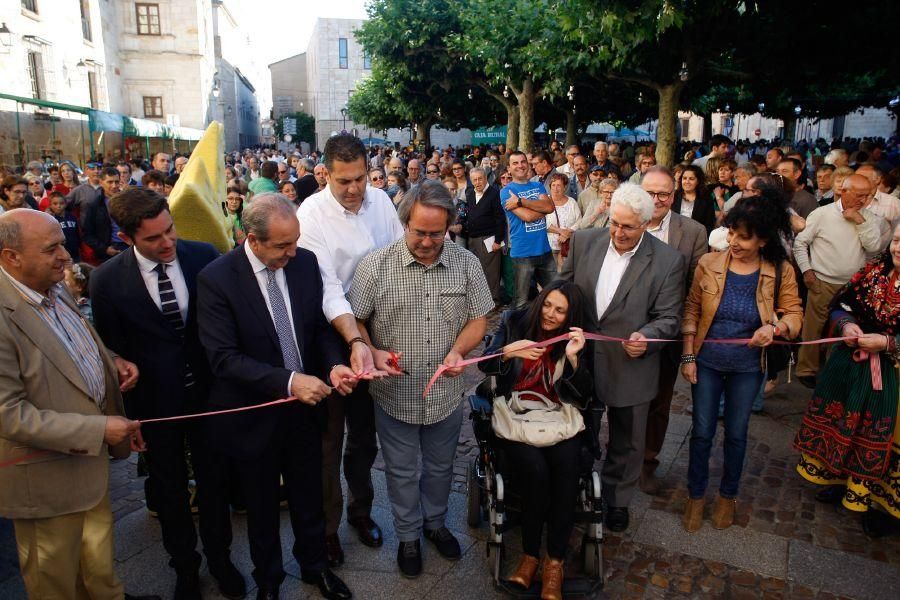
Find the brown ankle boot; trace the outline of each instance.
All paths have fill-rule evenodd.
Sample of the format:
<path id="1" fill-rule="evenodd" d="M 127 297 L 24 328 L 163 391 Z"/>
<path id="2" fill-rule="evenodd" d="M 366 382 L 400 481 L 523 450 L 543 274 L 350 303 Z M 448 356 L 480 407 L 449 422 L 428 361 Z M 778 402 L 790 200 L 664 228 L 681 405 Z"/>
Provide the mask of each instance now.
<path id="1" fill-rule="evenodd" d="M 562 594 L 561 590 L 562 586 L 564 571 L 564 564 L 562 560 L 551 559 L 548 555 L 543 562 L 541 600 L 562 600 Z"/>
<path id="2" fill-rule="evenodd" d="M 682 523 L 685 530 L 691 533 L 698 531 L 702 525 L 704 507 L 705 499 L 701 497 L 696 499 L 689 498 L 686 505 L 682 520 Z"/>
<path id="3" fill-rule="evenodd" d="M 516 584 L 525 589 L 529 589 L 539 564 L 539 559 L 534 556 L 523 554 L 513 575 L 509 577 L 508 581 Z"/>
<path id="4" fill-rule="evenodd" d="M 722 497 L 717 494 L 711 519 L 713 527 L 720 530 L 729 528 L 733 523 L 736 504 L 736 500 Z"/>

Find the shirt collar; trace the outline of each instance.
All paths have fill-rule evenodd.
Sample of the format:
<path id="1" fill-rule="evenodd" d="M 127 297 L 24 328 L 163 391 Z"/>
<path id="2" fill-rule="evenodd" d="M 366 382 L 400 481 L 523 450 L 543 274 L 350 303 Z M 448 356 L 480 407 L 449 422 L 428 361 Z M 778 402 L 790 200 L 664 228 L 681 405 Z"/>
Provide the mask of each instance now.
<path id="1" fill-rule="evenodd" d="M 139 268 L 143 273 L 148 273 L 154 270 L 158 264 L 175 265 L 178 261 L 177 257 L 169 263 L 159 263 L 156 261 L 150 260 L 142 255 L 135 246 L 132 246 L 136 260 L 137 260 Z"/>
<path id="2" fill-rule="evenodd" d="M 243 245 L 246 254 L 251 266 L 251 268 L 254 274 L 257 274 L 262 271 L 267 269 L 266 265 L 254 254 L 248 243 L 245 242 Z"/>
<path id="3" fill-rule="evenodd" d="M 49 288 L 47 296 L 35 290 L 20 282 L 11 275 L 4 269 L 0 266 L 0 270 L 6 276 L 8 280 L 20 294 L 26 302 L 34 306 L 43 305 L 53 307 L 61 291 L 61 283 L 55 284 Z"/>
<path id="4" fill-rule="evenodd" d="M 426 265 L 418 261 L 409 249 L 406 240 L 405 234 L 397 243 L 401 245 L 401 261 L 404 267 L 407 267 L 414 263 L 418 264 L 427 269 L 432 268 L 439 264 L 445 267 L 450 267 L 448 256 L 447 244 L 449 240 L 445 239 L 438 259 L 430 265 Z"/>
<path id="5" fill-rule="evenodd" d="M 610 237 L 609 251 L 615 253 L 616 256 L 623 258 L 630 258 L 634 256 L 642 243 L 644 235 L 643 233 L 640 239 L 633 249 L 627 252 L 620 254 L 616 248 L 614 247 L 612 237 Z"/>
<path id="6" fill-rule="evenodd" d="M 672 212 L 670 209 L 663 218 L 657 228 L 653 229 L 648 228 L 647 232 L 664 232 L 668 230 Z"/>
<path id="7" fill-rule="evenodd" d="M 327 184 L 323 190 L 328 205 L 340 214 L 353 215 L 360 215 L 364 214 L 372 202 L 370 196 L 371 188 L 367 185 L 359 211 L 355 213 L 346 209 L 331 192 L 330 187 Z"/>

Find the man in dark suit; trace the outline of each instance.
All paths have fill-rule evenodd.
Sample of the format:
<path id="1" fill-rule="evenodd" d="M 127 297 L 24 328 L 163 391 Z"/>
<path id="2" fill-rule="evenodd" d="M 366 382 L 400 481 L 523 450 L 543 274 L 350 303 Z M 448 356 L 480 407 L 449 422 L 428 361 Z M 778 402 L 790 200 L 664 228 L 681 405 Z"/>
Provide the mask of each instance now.
<path id="1" fill-rule="evenodd" d="M 93 249 L 96 261 L 101 263 L 118 254 L 126 248 L 125 243 L 118 238 L 118 225 L 111 219 L 109 211 L 109 200 L 120 191 L 120 181 L 118 171 L 113 167 L 106 167 L 101 171 L 100 186 L 100 193 L 94 198 L 81 207 L 80 216 L 83 242 Z"/>
<path id="2" fill-rule="evenodd" d="M 90 285 L 95 324 L 107 347 L 137 364 L 143 376 L 134 390 L 125 395 L 126 410 L 132 418 L 143 419 L 175 416 L 205 410 L 212 376 L 197 333 L 196 282 L 198 273 L 219 255 L 210 244 L 179 240 L 165 198 L 150 189 L 133 187 L 113 196 L 109 203 L 111 216 L 119 226 L 119 236 L 130 248 L 105 263 L 92 275 Z M 243 578 L 230 561 L 231 525 L 223 478 L 209 472 L 218 466 L 210 458 L 210 450 L 201 438 L 198 420 L 148 425 L 144 428 L 149 479 L 161 525 L 164 545 L 178 576 L 174 598 L 200 599 L 198 571 L 202 559 L 195 549 L 197 540 L 189 502 L 185 444 L 189 444 L 199 496 L 200 533 L 211 574 L 218 580 L 220 589 L 227 598 L 243 597 L 247 588 Z"/>
<path id="3" fill-rule="evenodd" d="M 640 186 L 649 193 L 655 204 L 653 215 L 648 226 L 647 233 L 666 243 L 681 254 L 687 267 L 684 272 L 684 298 L 686 296 L 699 260 L 708 250 L 707 232 L 704 226 L 671 210 L 674 197 L 674 178 L 670 170 L 663 166 L 654 166 L 645 171 Z M 671 402 L 679 369 L 682 346 L 681 342 L 672 342 L 660 351 L 660 366 L 658 391 L 650 405 L 647 419 L 644 463 L 640 480 L 640 487 L 645 493 L 652 494 L 658 492 L 660 484 L 654 473 L 659 464 L 657 457 L 663 445 L 668 425 Z"/>
<path id="4" fill-rule="evenodd" d="M 488 185 L 485 170 L 479 166 L 469 172 L 472 187 L 465 188 L 465 196 L 468 208 L 468 249 L 479 259 L 485 274 L 495 305 L 501 302 L 500 282 L 502 261 L 501 245 L 506 237 L 506 217 L 500 202 L 499 189 L 493 186 Z M 485 240 L 492 241 L 490 248 L 485 245 Z"/>
<path id="5" fill-rule="evenodd" d="M 319 185 L 314 175 L 315 165 L 311 159 L 307 158 L 300 158 L 297 163 L 297 178 L 294 185 L 297 195 L 296 204 L 300 204 L 311 195 L 319 191 Z"/>
<path id="6" fill-rule="evenodd" d="M 259 587 L 258 598 L 276 598 L 284 576 L 280 538 L 279 475 L 283 475 L 295 541 L 293 551 L 305 583 L 317 585 L 327 599 L 345 599 L 353 597 L 347 586 L 327 568 L 322 494 L 322 451 L 320 423 L 324 416 L 318 404 L 334 390 L 348 394 L 357 383 L 352 370 L 344 364 L 343 346 L 322 313 L 322 280 L 314 253 L 296 247 L 300 232 L 293 204 L 279 194 L 260 194 L 242 214 L 247 242 L 208 265 L 198 277 L 198 311 L 200 339 L 208 354 L 214 378 L 210 400 L 212 410 L 245 407 L 294 396 L 294 402 L 209 419 L 209 434 L 235 462 L 238 479 L 246 503 L 251 554 L 255 568 L 253 575 Z"/>
<path id="7" fill-rule="evenodd" d="M 643 462 L 647 416 L 650 404 L 656 394 L 662 344 L 648 343 L 647 339 L 673 339 L 678 335 L 684 295 L 684 259 L 676 250 L 645 232 L 654 210 L 653 200 L 636 184 L 625 183 L 616 190 L 611 201 L 609 228 L 577 231 L 572 238 L 570 253 L 564 263 L 559 277 L 576 282 L 587 301 L 591 331 L 629 340 L 621 343 L 597 343 L 593 344 L 596 397 L 608 407 L 609 441 L 606 459 L 602 473 L 603 495 L 608 504 L 607 525 L 612 531 L 624 531 L 629 525 L 628 506 L 638 482 Z"/>

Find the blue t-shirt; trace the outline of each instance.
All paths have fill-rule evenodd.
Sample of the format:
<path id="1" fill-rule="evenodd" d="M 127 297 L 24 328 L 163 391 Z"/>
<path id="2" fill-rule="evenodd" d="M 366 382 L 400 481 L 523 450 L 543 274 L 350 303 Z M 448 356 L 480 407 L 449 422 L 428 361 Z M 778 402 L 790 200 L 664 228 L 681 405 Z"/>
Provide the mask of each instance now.
<path id="1" fill-rule="evenodd" d="M 706 340 L 737 338 L 751 338 L 756 330 L 762 325 L 756 300 L 756 295 L 759 279 L 759 271 L 749 274 L 743 275 L 728 271 L 726 277 L 724 290 L 717 310 L 706 336 Z M 704 343 L 696 360 L 704 366 L 721 372 L 738 373 L 755 372 L 760 370 L 761 350 L 744 345 Z"/>
<path id="2" fill-rule="evenodd" d="M 511 258 L 522 258 L 540 256 L 551 252 L 547 232 L 547 223 L 544 217 L 532 222 L 525 222 L 513 213 L 505 208 L 505 203 L 510 197 L 511 193 L 525 200 L 537 200 L 542 193 L 546 195 L 546 191 L 542 183 L 529 181 L 525 183 L 510 182 L 500 192 L 501 203 L 504 207 L 509 226 L 510 254 Z"/>

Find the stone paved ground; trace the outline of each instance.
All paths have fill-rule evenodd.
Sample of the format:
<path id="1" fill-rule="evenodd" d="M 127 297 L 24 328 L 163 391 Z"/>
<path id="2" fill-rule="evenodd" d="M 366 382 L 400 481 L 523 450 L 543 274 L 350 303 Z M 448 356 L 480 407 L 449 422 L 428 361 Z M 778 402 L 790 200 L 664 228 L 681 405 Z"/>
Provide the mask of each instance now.
<path id="1" fill-rule="evenodd" d="M 632 504 L 632 524 L 624 534 L 605 534 L 604 559 L 607 578 L 604 595 L 611 598 L 813 598 L 900 599 L 900 535 L 875 541 L 862 534 L 858 516 L 813 501 L 814 490 L 793 471 L 796 456 L 790 445 L 810 392 L 796 384 L 782 385 L 766 402 L 764 413 L 752 416 L 746 465 L 735 526 L 726 531 L 714 531 L 708 523 L 693 536 L 682 531 L 679 520 L 684 501 L 690 427 L 690 404 L 687 386 L 679 382 L 659 472 L 665 486 L 656 498 L 639 493 Z M 456 459 L 448 525 L 460 538 L 465 552 L 461 561 L 449 564 L 426 550 L 426 574 L 412 582 L 397 578 L 394 560 L 397 543 L 392 531 L 380 457 L 376 465 L 376 519 L 385 526 L 386 547 L 378 552 L 361 546 L 343 524 L 341 532 L 349 562 L 339 571 L 360 598 L 503 598 L 491 586 L 489 562 L 485 557 L 486 527 L 471 531 L 465 524 L 465 470 L 475 451 L 469 420 L 465 420 Z M 143 511 L 143 480 L 136 477 L 136 458 L 112 464 L 110 491 L 116 522 L 116 553 L 119 570 L 129 591 L 170 595 L 174 579 L 161 546 L 158 524 Z M 25 598 L 17 571 L 11 526 L 0 519 L 0 600 Z M 285 597 L 320 597 L 301 584 L 286 544 Z M 251 571 L 242 517 L 236 517 L 234 555 L 239 568 L 247 575 Z M 721 431 L 711 465 L 712 486 L 721 473 Z M 204 572 L 205 598 L 218 598 L 209 577 Z M 514 561 L 520 545 L 513 533 L 507 563 Z M 467 382 L 474 385 L 479 379 L 476 367 L 466 371 Z M 283 518 L 284 540 L 290 541 L 289 527 Z"/>

